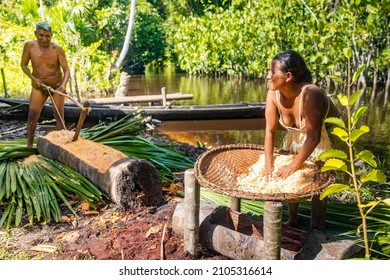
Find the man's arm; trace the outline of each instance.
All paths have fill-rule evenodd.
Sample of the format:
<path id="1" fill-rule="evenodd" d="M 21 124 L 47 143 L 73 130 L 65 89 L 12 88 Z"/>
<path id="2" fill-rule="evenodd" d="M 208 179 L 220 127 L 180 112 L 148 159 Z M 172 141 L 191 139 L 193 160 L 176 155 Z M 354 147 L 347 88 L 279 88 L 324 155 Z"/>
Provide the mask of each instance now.
<path id="1" fill-rule="evenodd" d="M 32 86 L 35 88 L 39 88 L 40 80 L 34 77 L 28 65 L 30 61 L 30 50 L 32 46 L 32 42 L 28 42 L 24 45 L 21 61 L 20 67 L 21 66 L 23 72 L 30 78 L 32 82 Z"/>
<path id="2" fill-rule="evenodd" d="M 57 90 L 58 90 L 61 92 L 65 92 L 66 90 L 66 85 L 70 78 L 70 72 L 68 64 L 64 50 L 63 51 L 62 47 L 58 46 L 58 56 L 59 62 L 63 72 L 64 76 L 62 82 L 60 86 Z"/>
<path id="3" fill-rule="evenodd" d="M 29 49 L 30 50 L 29 42 L 26 42 L 24 46 L 21 60 L 21 64 L 20 65 L 24 73 L 31 79 L 33 79 L 32 73 L 31 72 L 28 66 L 30 59 Z"/>

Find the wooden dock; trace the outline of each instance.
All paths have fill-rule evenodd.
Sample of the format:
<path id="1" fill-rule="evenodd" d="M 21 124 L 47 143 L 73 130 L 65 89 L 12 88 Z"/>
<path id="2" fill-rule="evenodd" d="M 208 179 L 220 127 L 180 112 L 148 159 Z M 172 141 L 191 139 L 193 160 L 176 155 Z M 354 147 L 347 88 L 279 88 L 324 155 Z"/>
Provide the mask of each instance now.
<path id="1" fill-rule="evenodd" d="M 151 95 L 131 96 L 121 97 L 105 98 L 87 99 L 92 104 L 110 105 L 119 104 L 147 103 L 159 102 L 166 106 L 167 101 L 180 100 L 188 100 L 193 98 L 193 94 L 172 93 L 172 94 Z M 83 102 L 87 100 L 81 101 Z"/>

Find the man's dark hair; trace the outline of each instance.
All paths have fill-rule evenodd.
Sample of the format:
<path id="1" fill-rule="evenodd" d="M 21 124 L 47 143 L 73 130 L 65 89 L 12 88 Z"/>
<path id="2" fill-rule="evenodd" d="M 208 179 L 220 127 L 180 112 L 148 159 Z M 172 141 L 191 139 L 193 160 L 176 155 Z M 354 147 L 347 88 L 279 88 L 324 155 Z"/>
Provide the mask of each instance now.
<path id="1" fill-rule="evenodd" d="M 303 58 L 297 52 L 292 50 L 288 50 L 281 53 L 275 56 L 271 61 L 279 61 L 281 70 L 285 73 L 290 72 L 294 77 L 297 83 L 304 82 L 312 82 L 312 77 L 311 73 L 306 64 Z"/>

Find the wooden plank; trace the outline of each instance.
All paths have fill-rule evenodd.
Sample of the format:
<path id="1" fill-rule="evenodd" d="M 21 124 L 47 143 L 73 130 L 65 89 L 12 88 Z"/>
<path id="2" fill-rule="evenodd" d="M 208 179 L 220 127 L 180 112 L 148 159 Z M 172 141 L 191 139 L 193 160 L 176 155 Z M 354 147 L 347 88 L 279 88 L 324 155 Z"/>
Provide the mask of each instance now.
<path id="1" fill-rule="evenodd" d="M 144 95 L 140 96 L 128 96 L 124 97 L 104 98 L 87 99 L 90 103 L 99 104 L 125 104 L 132 103 L 153 102 L 162 102 L 163 100 L 163 95 Z M 186 100 L 191 99 L 193 98 L 193 94 L 192 94 L 171 93 L 173 94 L 168 94 L 166 95 L 166 99 L 167 101 L 174 100 Z"/>

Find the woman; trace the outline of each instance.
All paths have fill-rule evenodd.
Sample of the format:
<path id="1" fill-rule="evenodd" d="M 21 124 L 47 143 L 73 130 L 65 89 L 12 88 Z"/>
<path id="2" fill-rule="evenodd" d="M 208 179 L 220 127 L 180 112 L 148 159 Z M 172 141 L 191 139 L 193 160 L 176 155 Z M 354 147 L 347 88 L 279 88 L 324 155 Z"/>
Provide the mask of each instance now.
<path id="1" fill-rule="evenodd" d="M 328 117 L 339 117 L 339 111 L 332 102 L 321 89 L 316 86 L 311 84 L 312 80 L 312 76 L 303 59 L 297 52 L 289 50 L 275 56 L 272 60 L 270 67 L 270 71 L 267 77 L 269 89 L 266 102 L 266 128 L 265 143 L 264 147 L 265 151 L 265 164 L 266 176 L 270 176 L 274 168 L 274 148 L 277 129 L 279 124 L 288 131 L 282 148 L 296 154 L 291 163 L 279 169 L 275 176 L 285 178 L 297 171 L 310 156 L 314 158 L 321 152 L 331 147 L 327 131 L 323 120 Z M 297 217 L 298 203 L 289 203 L 289 220 L 286 224 L 292 226 L 297 225 Z"/>

